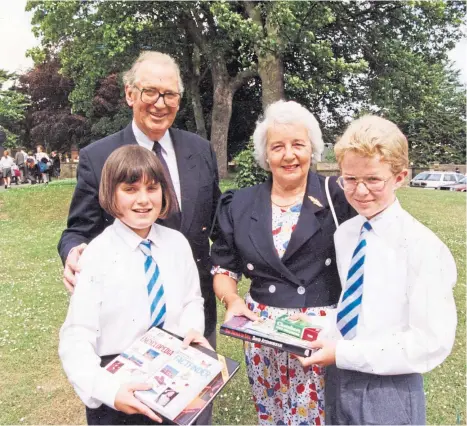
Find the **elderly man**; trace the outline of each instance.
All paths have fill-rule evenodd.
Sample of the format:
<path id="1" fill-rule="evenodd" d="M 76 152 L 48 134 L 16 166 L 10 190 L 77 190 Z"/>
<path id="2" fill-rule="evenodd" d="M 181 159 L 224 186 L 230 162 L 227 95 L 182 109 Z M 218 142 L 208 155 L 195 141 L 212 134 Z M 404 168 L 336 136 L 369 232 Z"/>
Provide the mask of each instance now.
<path id="1" fill-rule="evenodd" d="M 155 152 L 159 157 L 170 179 L 170 184 L 178 202 L 170 216 L 159 222 L 183 233 L 190 243 L 200 276 L 202 294 L 205 301 L 205 335 L 215 348 L 216 307 L 210 272 L 209 242 L 208 238 L 218 199 L 220 195 L 216 157 L 208 141 L 192 133 L 172 128 L 180 103 L 183 87 L 178 66 L 170 56 L 157 52 L 142 53 L 124 77 L 126 101 L 133 110 L 133 120 L 125 129 L 95 142 L 81 150 L 78 171 L 78 179 L 71 203 L 67 224 L 58 245 L 58 250 L 64 264 L 64 284 L 69 291 L 73 291 L 79 258 L 88 243 L 114 221 L 99 205 L 98 194 L 102 168 L 109 155 L 116 149 L 127 144 L 137 144 Z M 201 423 L 209 423 L 209 419 L 203 418 Z"/>

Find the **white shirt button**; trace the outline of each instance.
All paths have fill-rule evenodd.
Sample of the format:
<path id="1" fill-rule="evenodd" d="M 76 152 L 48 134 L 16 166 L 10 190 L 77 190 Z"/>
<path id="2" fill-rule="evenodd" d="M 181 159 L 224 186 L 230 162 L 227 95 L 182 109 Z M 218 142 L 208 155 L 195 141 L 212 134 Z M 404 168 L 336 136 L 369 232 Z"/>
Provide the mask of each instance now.
<path id="1" fill-rule="evenodd" d="M 270 285 L 269 287 L 269 291 L 270 293 L 274 293 L 276 290 L 276 289 L 275 285 Z"/>
<path id="2" fill-rule="evenodd" d="M 250 263 L 247 264 L 247 269 L 251 271 L 254 270 L 254 266 Z"/>
<path id="3" fill-rule="evenodd" d="M 300 285 L 297 289 L 298 294 L 302 295 L 305 294 L 306 290 L 305 287 L 301 286 Z"/>
<path id="4" fill-rule="evenodd" d="M 331 258 L 327 258 L 325 261 L 325 265 L 328 266 L 332 263 L 332 262 Z"/>

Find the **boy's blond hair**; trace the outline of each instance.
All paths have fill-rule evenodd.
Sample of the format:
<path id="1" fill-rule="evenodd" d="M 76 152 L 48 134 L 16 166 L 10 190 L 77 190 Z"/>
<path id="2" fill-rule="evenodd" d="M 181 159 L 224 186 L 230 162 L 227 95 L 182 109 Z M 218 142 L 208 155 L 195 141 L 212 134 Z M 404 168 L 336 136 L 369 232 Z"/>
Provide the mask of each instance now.
<path id="1" fill-rule="evenodd" d="M 397 125 L 390 121 L 380 117 L 371 115 L 365 115 L 351 123 L 334 147 L 337 162 L 341 165 L 346 153 L 351 152 L 366 157 L 371 157 L 380 154 L 382 161 L 390 164 L 393 174 L 397 174 L 408 168 L 408 143 L 406 138 Z"/>

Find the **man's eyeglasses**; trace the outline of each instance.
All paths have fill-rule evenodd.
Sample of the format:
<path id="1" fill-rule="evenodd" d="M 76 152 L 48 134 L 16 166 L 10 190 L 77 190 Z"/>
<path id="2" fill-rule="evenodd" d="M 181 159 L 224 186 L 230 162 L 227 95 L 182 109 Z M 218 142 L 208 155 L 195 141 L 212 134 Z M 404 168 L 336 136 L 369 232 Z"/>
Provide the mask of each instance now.
<path id="1" fill-rule="evenodd" d="M 386 182 L 390 180 L 392 176 L 386 179 L 380 178 L 382 177 L 372 176 L 358 179 L 353 176 L 340 176 L 337 180 L 340 187 L 346 192 L 354 192 L 357 188 L 360 183 L 363 183 L 367 189 L 371 192 L 375 192 L 382 191 L 386 184 Z"/>
<path id="2" fill-rule="evenodd" d="M 147 104 L 153 105 L 157 103 L 162 96 L 164 103 L 167 107 L 178 107 L 180 102 L 181 97 L 180 93 L 173 92 L 169 92 L 161 93 L 156 89 L 149 89 L 143 88 L 141 89 L 135 86 L 134 87 L 141 92 L 141 101 Z"/>

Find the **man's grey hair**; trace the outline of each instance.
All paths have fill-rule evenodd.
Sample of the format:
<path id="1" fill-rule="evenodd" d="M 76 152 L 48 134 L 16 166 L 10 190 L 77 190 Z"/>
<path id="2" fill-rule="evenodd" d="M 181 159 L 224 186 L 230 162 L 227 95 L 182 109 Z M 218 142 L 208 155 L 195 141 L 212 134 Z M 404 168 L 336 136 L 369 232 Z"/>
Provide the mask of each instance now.
<path id="1" fill-rule="evenodd" d="M 266 155 L 267 135 L 269 127 L 273 124 L 302 124 L 306 128 L 311 145 L 313 156 L 319 159 L 324 148 L 323 140 L 318 122 L 312 113 L 298 103 L 293 101 L 285 101 L 281 100 L 273 103 L 267 107 L 262 119 L 258 120 L 255 131 L 253 134 L 254 156 L 259 165 L 265 170 L 270 171 L 269 165 L 266 160 Z"/>
<path id="2" fill-rule="evenodd" d="M 125 85 L 133 85 L 135 84 L 137 72 L 140 66 L 144 62 L 150 62 L 156 65 L 164 65 L 173 67 L 176 72 L 178 80 L 178 88 L 180 95 L 183 95 L 184 89 L 179 67 L 175 60 L 170 56 L 166 54 L 160 52 L 152 51 L 143 51 L 136 60 L 133 64 L 130 70 L 126 71 L 123 75 L 123 81 Z"/>

